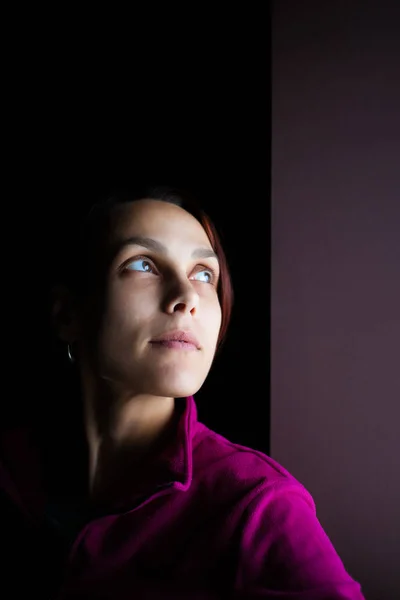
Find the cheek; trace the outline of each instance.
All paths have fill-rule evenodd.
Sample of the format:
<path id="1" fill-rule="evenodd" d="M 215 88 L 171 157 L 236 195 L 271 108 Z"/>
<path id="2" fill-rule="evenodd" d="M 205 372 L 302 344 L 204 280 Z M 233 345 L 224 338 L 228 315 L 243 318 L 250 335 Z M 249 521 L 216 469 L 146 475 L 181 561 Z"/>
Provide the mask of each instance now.
<path id="1" fill-rule="evenodd" d="M 150 322 L 154 315 L 156 303 L 151 294 L 138 290 L 121 289 L 118 285 L 115 288 L 110 290 L 105 308 L 106 322 L 109 326 L 115 327 L 120 333 L 126 328 L 127 332 L 131 331 L 133 327 Z"/>
<path id="2" fill-rule="evenodd" d="M 220 305 L 218 299 L 207 306 L 204 316 L 204 328 L 206 332 L 210 345 L 215 346 L 217 342 L 218 337 L 221 325 L 222 318 L 222 314 Z"/>

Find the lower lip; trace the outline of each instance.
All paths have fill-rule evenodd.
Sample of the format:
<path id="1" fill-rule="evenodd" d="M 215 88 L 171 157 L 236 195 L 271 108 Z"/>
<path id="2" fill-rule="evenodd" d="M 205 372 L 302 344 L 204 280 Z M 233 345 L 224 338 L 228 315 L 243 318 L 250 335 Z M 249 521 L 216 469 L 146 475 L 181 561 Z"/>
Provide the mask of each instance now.
<path id="1" fill-rule="evenodd" d="M 150 343 L 155 347 L 173 349 L 193 351 L 198 349 L 195 344 L 177 340 L 167 340 L 169 341 L 153 342 Z"/>

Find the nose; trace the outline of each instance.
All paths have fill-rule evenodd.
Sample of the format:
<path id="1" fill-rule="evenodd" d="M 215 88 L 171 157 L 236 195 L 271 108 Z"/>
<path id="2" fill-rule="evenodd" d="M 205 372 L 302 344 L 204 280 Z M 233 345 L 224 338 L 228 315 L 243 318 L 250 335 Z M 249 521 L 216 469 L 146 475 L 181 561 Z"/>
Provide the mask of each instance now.
<path id="1" fill-rule="evenodd" d="M 165 300 L 165 311 L 170 314 L 177 312 L 188 313 L 195 317 L 198 308 L 199 296 L 190 281 L 186 280 L 182 278 L 171 283 L 167 292 Z"/>

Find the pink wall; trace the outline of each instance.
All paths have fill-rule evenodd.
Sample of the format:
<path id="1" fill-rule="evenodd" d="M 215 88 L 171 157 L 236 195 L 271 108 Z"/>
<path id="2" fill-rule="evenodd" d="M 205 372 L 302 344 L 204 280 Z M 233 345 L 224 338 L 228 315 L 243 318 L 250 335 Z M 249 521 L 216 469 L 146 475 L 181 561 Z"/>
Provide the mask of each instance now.
<path id="1" fill-rule="evenodd" d="M 320 520 L 351 574 L 362 584 L 367 600 L 392 600 L 400 598 L 400 15 L 400 2 L 277 0 L 273 4 L 272 31 L 272 255 L 271 390 L 271 455 L 289 469 L 313 494 Z"/>

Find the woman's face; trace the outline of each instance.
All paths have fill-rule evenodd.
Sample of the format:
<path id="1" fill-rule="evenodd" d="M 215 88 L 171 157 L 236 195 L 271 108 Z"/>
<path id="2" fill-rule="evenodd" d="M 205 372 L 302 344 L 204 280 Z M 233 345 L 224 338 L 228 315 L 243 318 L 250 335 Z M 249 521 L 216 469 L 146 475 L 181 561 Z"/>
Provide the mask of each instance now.
<path id="1" fill-rule="evenodd" d="M 219 271 L 218 261 L 203 227 L 193 216 L 178 206 L 156 200 L 146 199 L 120 205 L 114 209 L 106 243 L 107 266 L 100 298 L 95 299 L 96 306 L 87 306 L 89 314 L 95 315 L 89 334 L 80 345 L 82 363 L 92 370 L 93 376 L 115 383 L 120 389 L 133 394 L 147 394 L 169 397 L 182 397 L 196 393 L 206 378 L 214 357 L 221 321 L 221 310 L 217 294 Z"/>

